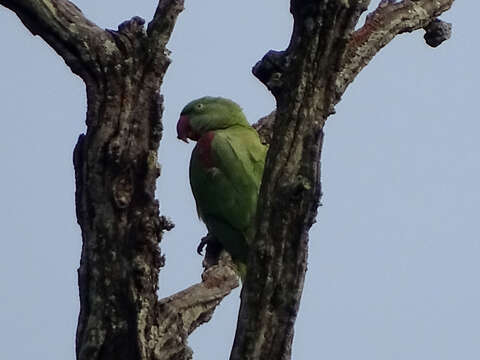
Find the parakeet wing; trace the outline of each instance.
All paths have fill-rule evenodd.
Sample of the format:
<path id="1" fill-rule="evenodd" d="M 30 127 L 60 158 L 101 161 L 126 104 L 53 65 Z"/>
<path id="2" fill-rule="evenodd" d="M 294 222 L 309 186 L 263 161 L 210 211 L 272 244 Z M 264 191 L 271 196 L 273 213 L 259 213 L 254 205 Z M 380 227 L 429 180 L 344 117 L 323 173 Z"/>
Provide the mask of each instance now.
<path id="1" fill-rule="evenodd" d="M 227 250 L 234 256 L 243 256 L 247 249 L 248 234 L 256 208 L 259 189 L 263 172 L 266 151 L 266 147 L 260 143 L 256 131 L 252 128 L 240 126 L 236 126 L 226 129 L 215 131 L 209 147 L 199 142 L 193 151 L 190 166 L 190 182 L 197 206 L 199 216 L 206 224 L 210 232 L 217 236 Z"/>

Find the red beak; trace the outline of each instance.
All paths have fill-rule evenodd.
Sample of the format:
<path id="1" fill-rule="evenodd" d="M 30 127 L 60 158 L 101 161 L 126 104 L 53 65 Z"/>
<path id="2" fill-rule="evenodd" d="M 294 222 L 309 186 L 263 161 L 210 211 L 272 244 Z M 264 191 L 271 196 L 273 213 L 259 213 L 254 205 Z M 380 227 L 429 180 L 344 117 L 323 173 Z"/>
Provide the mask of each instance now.
<path id="1" fill-rule="evenodd" d="M 188 117 L 185 115 L 181 115 L 177 123 L 177 138 L 187 143 L 188 143 L 188 138 L 192 131 Z"/>

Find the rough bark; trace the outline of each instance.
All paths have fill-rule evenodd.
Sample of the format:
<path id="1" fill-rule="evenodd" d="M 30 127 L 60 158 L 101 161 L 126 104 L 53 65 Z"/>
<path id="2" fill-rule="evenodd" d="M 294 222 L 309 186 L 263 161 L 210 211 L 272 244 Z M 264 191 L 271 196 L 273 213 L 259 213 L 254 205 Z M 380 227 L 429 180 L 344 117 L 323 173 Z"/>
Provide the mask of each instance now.
<path id="1" fill-rule="evenodd" d="M 159 246 L 163 231 L 171 229 L 174 225 L 159 213 L 158 202 L 155 198 L 155 186 L 160 170 L 157 160 L 157 152 L 162 133 L 162 98 L 159 91 L 169 60 L 166 45 L 178 15 L 183 8 L 183 0 L 160 0 L 152 21 L 145 30 L 143 19 L 136 17 L 119 25 L 117 31 L 101 29 L 85 18 L 80 10 L 71 2 L 64 0 L 0 0 L 0 4 L 14 11 L 31 32 L 42 37 L 63 58 L 72 71 L 85 81 L 87 93 L 87 132 L 79 137 L 74 153 L 74 164 L 76 175 L 76 206 L 78 222 L 82 231 L 83 247 L 79 271 L 80 311 L 77 330 L 76 349 L 78 359 L 191 359 L 191 351 L 186 344 L 188 335 L 203 322 L 208 321 L 217 305 L 239 283 L 226 258 L 206 269 L 201 283 L 163 300 L 157 299 L 158 273 L 164 261 Z"/>
<path id="2" fill-rule="evenodd" d="M 0 0 L 0 4 L 14 11 L 31 32 L 41 36 L 85 82 L 87 93 L 87 133 L 80 136 L 74 152 L 77 215 L 83 242 L 79 279 L 81 309 L 77 328 L 77 359 L 191 359 L 192 354 L 186 343 L 188 335 L 202 323 L 209 320 L 216 306 L 238 283 L 227 255 L 211 262 L 208 256 L 202 282 L 165 299 L 157 300 L 158 273 L 164 262 L 159 247 L 163 232 L 174 225 L 159 213 L 158 203 L 154 196 L 156 180 L 160 173 L 157 152 L 162 133 L 162 98 L 159 91 L 169 61 L 166 46 L 177 17 L 183 8 L 183 0 L 160 0 L 153 18 L 145 30 L 143 19 L 136 17 L 121 24 L 117 31 L 101 29 L 86 19 L 78 8 L 67 0 Z M 426 28 L 426 42 L 435 47 L 449 36 L 450 26 L 435 18 L 449 9 L 454 0 L 383 0 L 361 28 L 354 31 L 359 17 L 367 8 L 370 0 L 291 0 L 291 12 L 294 18 L 294 28 L 289 46 L 285 51 L 270 51 L 254 68 L 254 73 L 270 90 L 277 100 L 277 110 L 262 120 L 257 127 L 263 141 L 270 144 L 258 207 L 256 242 L 250 254 L 248 276 L 242 292 L 242 300 L 231 359 L 290 359 L 294 325 L 299 307 L 307 264 L 308 232 L 315 219 L 321 194 L 320 163 L 324 123 L 348 86 L 379 50 L 398 34 Z"/>
<path id="3" fill-rule="evenodd" d="M 450 8 L 454 0 L 407 0 L 399 2 L 388 0 L 382 0 L 375 11 L 369 14 L 366 19 L 365 24 L 351 35 L 346 53 L 336 82 L 337 90 L 337 102 L 349 84 L 355 79 L 358 74 L 378 52 L 398 35 L 407 32 L 412 32 L 424 28 L 429 35 L 432 30 L 430 26 L 433 23 L 444 23 L 436 18 Z M 437 38 L 435 45 L 437 46 L 442 42 L 450 37 L 450 33 L 447 31 Z M 430 46 L 434 45 L 426 41 Z M 449 24 L 449 30 L 451 30 L 451 25 Z"/>
<path id="4" fill-rule="evenodd" d="M 382 1 L 360 30 L 354 31 L 358 18 L 366 9 L 370 1 L 324 0 L 292 0 L 290 9 L 294 19 L 294 27 L 289 47 L 284 51 L 269 51 L 252 71 L 268 88 L 276 98 L 277 112 L 266 117 L 257 127 L 265 142 L 271 141 L 259 198 L 256 239 L 249 260 L 249 269 L 244 287 L 235 340 L 230 360 L 258 359 L 290 359 L 295 320 L 298 312 L 307 265 L 308 232 L 315 219 L 321 195 L 320 161 L 324 124 L 347 87 L 375 54 L 398 34 L 426 27 L 453 4 L 453 0 Z M 437 42 L 446 34 L 436 30 Z M 273 135 L 268 134 L 270 128 Z"/>

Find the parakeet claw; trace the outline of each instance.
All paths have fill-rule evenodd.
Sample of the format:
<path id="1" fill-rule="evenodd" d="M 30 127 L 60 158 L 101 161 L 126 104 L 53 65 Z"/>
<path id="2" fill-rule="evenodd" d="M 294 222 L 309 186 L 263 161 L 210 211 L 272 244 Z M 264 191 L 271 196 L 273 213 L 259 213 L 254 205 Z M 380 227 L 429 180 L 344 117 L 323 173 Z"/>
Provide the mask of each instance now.
<path id="1" fill-rule="evenodd" d="M 205 257 L 212 257 L 216 259 L 217 259 L 220 253 L 223 248 L 215 236 L 215 235 L 209 233 L 201 239 L 200 243 L 197 248 L 197 252 L 199 255 L 203 255 L 203 250 L 207 245 Z"/>
<path id="2" fill-rule="evenodd" d="M 197 252 L 199 255 L 203 255 L 203 250 L 208 243 L 211 238 L 212 237 L 208 234 L 202 238 L 200 242 L 200 243 L 197 248 Z"/>

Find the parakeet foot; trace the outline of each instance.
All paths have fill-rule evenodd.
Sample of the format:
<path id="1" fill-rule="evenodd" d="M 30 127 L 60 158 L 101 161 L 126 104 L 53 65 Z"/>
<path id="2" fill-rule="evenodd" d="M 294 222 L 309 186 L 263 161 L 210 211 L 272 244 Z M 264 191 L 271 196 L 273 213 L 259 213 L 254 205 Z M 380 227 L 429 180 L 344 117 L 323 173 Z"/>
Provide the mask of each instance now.
<path id="1" fill-rule="evenodd" d="M 197 252 L 199 255 L 203 255 L 203 249 L 207 246 L 207 256 L 210 253 L 219 255 L 218 254 L 222 249 L 222 247 L 215 236 L 209 233 L 201 239 L 200 243 L 197 248 Z"/>
<path id="2" fill-rule="evenodd" d="M 199 253 L 201 256 L 206 245 L 206 250 L 205 257 L 202 265 L 206 268 L 217 264 L 218 262 L 219 256 L 223 248 L 217 238 L 213 235 L 209 233 L 209 234 L 202 238 L 197 250 L 198 255 Z"/>
<path id="3" fill-rule="evenodd" d="M 203 255 L 203 250 L 208 243 L 212 235 L 208 234 L 202 238 L 200 242 L 200 243 L 197 248 L 197 252 L 199 255 Z"/>

